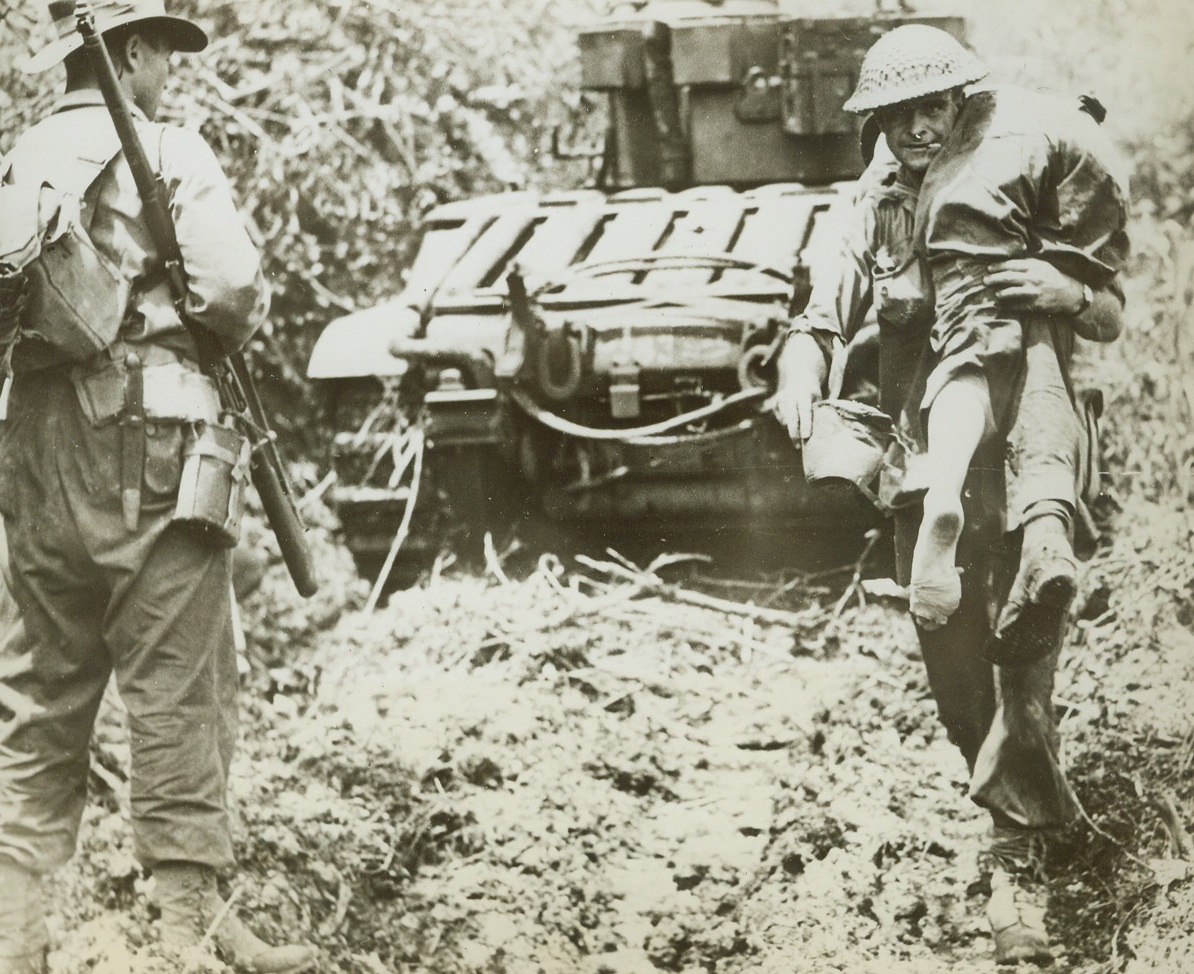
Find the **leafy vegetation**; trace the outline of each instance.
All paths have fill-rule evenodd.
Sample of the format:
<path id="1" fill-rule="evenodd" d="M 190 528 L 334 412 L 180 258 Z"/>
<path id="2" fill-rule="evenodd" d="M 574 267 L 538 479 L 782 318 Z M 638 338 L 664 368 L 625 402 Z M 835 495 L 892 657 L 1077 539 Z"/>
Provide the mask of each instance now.
<path id="1" fill-rule="evenodd" d="M 797 956 L 812 970 L 978 970 L 988 950 L 972 880 L 982 821 L 964 802 L 960 763 L 936 725 L 910 630 L 898 609 L 882 603 L 830 612 L 841 593 L 797 586 L 784 596 L 817 633 L 773 625 L 730 627 L 718 613 L 659 605 L 626 587 L 597 590 L 548 560 L 516 583 L 444 572 L 370 617 L 350 563 L 321 518 L 317 549 L 325 587 L 314 604 L 300 604 L 277 566 L 245 613 L 250 639 L 244 754 L 236 778 L 245 879 L 240 902 L 269 933 L 309 931 L 339 971 L 791 970 Z M 1075 783 L 1089 817 L 1058 856 L 1054 914 L 1075 971 L 1140 974 L 1179 970 L 1194 913 L 1180 817 L 1194 799 L 1194 747 L 1183 690 L 1193 675 L 1194 363 L 1192 353 L 1194 162 L 1194 7 L 1182 0 L 998 0 L 973 11 L 972 38 L 999 78 L 1098 95 L 1135 171 L 1134 267 L 1124 339 L 1086 352 L 1082 377 L 1108 393 L 1108 539 L 1088 569 L 1056 692 Z M 212 29 L 210 53 L 179 61 L 166 113 L 201 129 L 220 153 L 275 283 L 275 314 L 256 356 L 281 429 L 316 457 L 302 371 L 312 342 L 326 320 L 399 290 L 428 206 L 475 193 L 576 183 L 587 170 L 549 159 L 553 125 L 587 124 L 568 21 L 585 15 L 586 1 L 191 0 L 178 4 Z M 83 855 L 58 880 L 55 972 L 119 963 L 113 942 L 149 942 L 147 892 L 119 814 L 127 795 L 117 706 L 108 707 Z M 60 76 L 25 77 L 13 65 L 47 30 L 42 3 L 0 0 L 0 150 L 49 105 Z M 783 3 L 787 11 L 873 10 L 872 1 Z M 1176 827 L 1161 813 L 1170 798 L 1179 810 Z"/>

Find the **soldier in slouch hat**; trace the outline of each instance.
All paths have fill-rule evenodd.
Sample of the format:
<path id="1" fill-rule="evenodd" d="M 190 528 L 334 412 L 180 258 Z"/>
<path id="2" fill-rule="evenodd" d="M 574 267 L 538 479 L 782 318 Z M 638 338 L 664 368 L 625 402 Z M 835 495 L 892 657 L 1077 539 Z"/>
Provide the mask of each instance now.
<path id="1" fill-rule="evenodd" d="M 2 338 L 11 379 L 7 418 L 0 433 L 0 507 L 10 551 L 11 582 L 30 650 L 28 667 L 4 682 L 32 704 L 0 737 L 0 974 L 43 972 L 48 938 L 43 915 L 42 878 L 72 856 L 86 797 L 89 743 L 100 701 L 112 673 L 127 710 L 131 752 L 130 805 L 136 858 L 155 876 L 163 945 L 182 949 L 212 942 L 230 964 L 258 973 L 311 970 L 316 956 L 308 946 L 269 947 L 245 928 L 218 895 L 216 873 L 234 865 L 226 786 L 236 734 L 237 683 L 230 594 L 231 551 L 176 520 L 185 451 L 198 430 L 218 421 L 219 395 L 198 366 L 198 349 L 182 315 L 208 331 L 227 352 L 241 348 L 265 320 L 268 292 L 258 255 L 237 212 L 226 177 L 209 146 L 197 133 L 154 122 L 173 52 L 201 52 L 209 39 L 199 25 L 167 13 L 161 0 L 98 1 L 90 5 L 147 155 L 165 186 L 187 280 L 185 297 L 176 303 L 137 188 L 76 25 L 75 3 L 49 4 L 57 37 L 22 66 L 31 73 L 65 64 L 67 89 L 50 114 L 22 135 L 4 162 L 3 181 L 10 186 L 46 184 L 82 200 L 79 223 L 90 244 L 127 286 L 114 321 L 94 323 L 99 334 L 110 325 L 113 338 L 87 357 L 61 340 L 52 319 Z"/>

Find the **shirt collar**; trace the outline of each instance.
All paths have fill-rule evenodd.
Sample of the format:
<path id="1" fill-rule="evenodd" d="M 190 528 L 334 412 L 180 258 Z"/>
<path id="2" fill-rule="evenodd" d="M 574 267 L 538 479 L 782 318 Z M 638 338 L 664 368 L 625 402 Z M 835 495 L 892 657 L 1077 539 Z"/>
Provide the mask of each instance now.
<path id="1" fill-rule="evenodd" d="M 891 184 L 895 188 L 908 192 L 915 196 L 919 194 L 920 188 L 920 184 L 914 182 L 906 171 L 902 165 L 895 172 L 892 178 Z"/>
<path id="2" fill-rule="evenodd" d="M 54 103 L 53 113 L 58 113 L 84 107 L 105 107 L 104 97 L 98 88 L 79 88 L 64 94 Z M 140 121 L 149 121 L 143 112 L 132 102 L 127 101 L 130 111 L 134 118 Z"/>

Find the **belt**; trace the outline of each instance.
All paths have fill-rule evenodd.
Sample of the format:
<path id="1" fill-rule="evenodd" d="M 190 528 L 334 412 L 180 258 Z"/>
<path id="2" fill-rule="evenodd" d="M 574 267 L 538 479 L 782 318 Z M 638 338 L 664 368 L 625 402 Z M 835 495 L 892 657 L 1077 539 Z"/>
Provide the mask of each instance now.
<path id="1" fill-rule="evenodd" d="M 71 369 L 71 375 L 80 403 L 89 422 L 94 426 L 105 425 L 127 415 L 130 372 L 129 363 L 134 357 L 140 363 L 139 378 L 141 389 L 140 405 L 143 418 L 153 422 L 216 422 L 220 414 L 220 401 L 215 383 L 170 350 L 150 345 L 122 345 L 112 346 L 120 355 L 102 357 Z"/>

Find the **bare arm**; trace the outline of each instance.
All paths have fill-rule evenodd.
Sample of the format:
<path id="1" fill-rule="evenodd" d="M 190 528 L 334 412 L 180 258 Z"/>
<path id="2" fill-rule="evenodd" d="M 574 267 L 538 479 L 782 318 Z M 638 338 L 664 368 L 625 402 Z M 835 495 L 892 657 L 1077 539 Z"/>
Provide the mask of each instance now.
<path id="1" fill-rule="evenodd" d="M 778 360 L 778 386 L 768 406 L 788 430 L 792 440 L 806 440 L 811 433 L 811 412 L 813 404 L 824 397 L 832 349 L 836 344 L 848 341 L 857 330 L 870 306 L 875 229 L 873 202 L 865 197 L 858 201 L 848 215 L 839 247 L 814 277 L 814 287 L 807 306 L 793 321 Z"/>
<path id="2" fill-rule="evenodd" d="M 1082 284 L 1059 270 L 1047 261 L 1033 258 L 1019 258 L 994 263 L 983 282 L 996 291 L 996 298 L 1001 307 L 1016 310 L 1031 310 L 1065 317 L 1069 319 L 1076 334 L 1091 341 L 1106 342 L 1116 339 L 1122 328 L 1123 294 L 1116 278 L 1100 289 L 1092 289 L 1089 304 Z"/>

